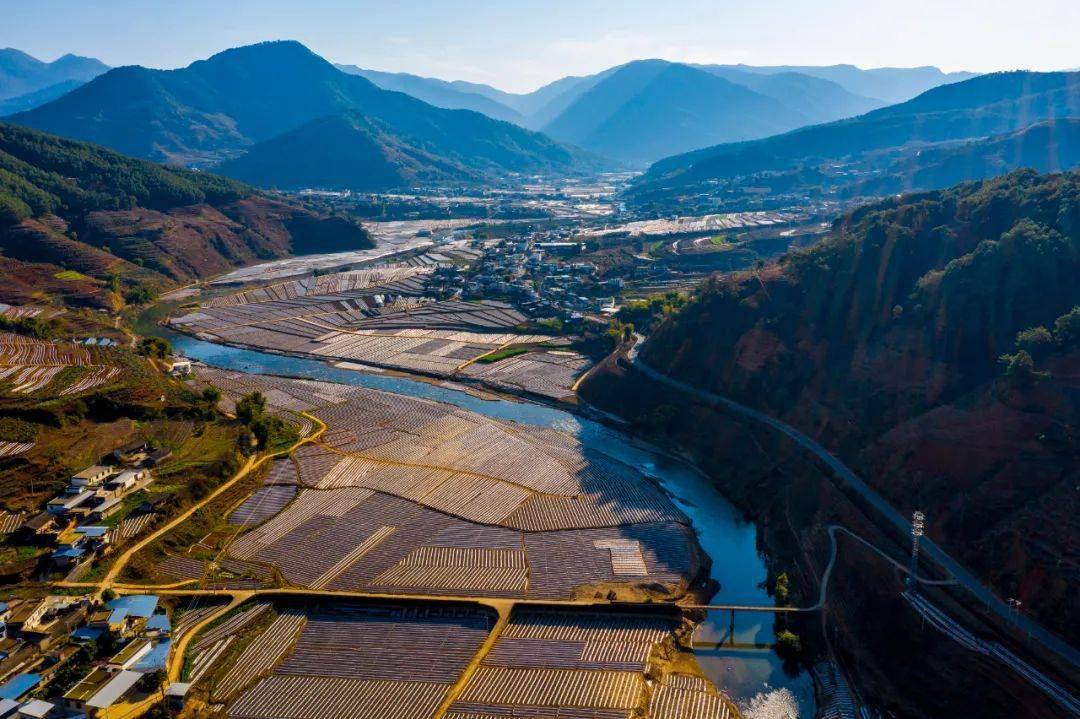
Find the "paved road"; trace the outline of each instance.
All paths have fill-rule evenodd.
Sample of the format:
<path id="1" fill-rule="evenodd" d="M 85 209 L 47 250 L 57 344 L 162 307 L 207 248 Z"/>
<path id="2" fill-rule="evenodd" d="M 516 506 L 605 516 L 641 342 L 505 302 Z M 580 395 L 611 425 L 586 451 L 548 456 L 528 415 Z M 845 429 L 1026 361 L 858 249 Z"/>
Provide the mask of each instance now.
<path id="1" fill-rule="evenodd" d="M 819 458 L 853 491 L 874 507 L 886 520 L 903 533 L 910 533 L 910 522 L 864 481 L 821 445 L 795 428 L 773 417 L 724 397 L 662 374 L 645 363 L 639 356 L 639 350 L 644 337 L 637 335 L 633 346 L 628 352 L 627 357 L 635 369 L 654 380 L 723 407 L 730 412 L 764 424 L 782 433 Z M 993 612 L 1006 623 L 1014 623 L 1032 638 L 1070 663 L 1074 669 L 1080 668 L 1080 652 L 1055 634 L 1028 617 L 1013 615 L 1008 605 L 982 584 L 975 576 L 928 538 L 922 537 L 921 552 L 935 561 Z"/>

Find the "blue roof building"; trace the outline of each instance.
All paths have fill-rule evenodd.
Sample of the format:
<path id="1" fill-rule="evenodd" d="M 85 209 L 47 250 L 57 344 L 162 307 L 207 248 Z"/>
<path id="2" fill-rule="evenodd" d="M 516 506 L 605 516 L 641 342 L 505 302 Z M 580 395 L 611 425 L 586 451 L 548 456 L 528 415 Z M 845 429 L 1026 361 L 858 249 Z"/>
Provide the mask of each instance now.
<path id="1" fill-rule="evenodd" d="M 17 700 L 26 694 L 39 684 L 41 680 L 40 675 L 31 673 L 24 673 L 16 676 L 9 680 L 0 687 L 0 699 L 6 699 Z"/>
<path id="2" fill-rule="evenodd" d="M 160 642 L 156 645 L 147 653 L 138 660 L 131 668 L 131 670 L 141 672 L 149 672 L 165 669 L 171 648 L 171 641 L 167 639 Z"/>
<path id="3" fill-rule="evenodd" d="M 146 627 L 146 632 L 157 632 L 161 634 L 169 634 L 171 631 L 171 624 L 167 615 L 163 614 L 154 614 L 148 621 Z"/>
<path id="4" fill-rule="evenodd" d="M 96 641 L 103 634 L 103 630 L 99 628 L 94 628 L 87 626 L 83 626 L 76 629 L 71 635 L 72 640 L 79 643 L 89 641 Z"/>
<path id="5" fill-rule="evenodd" d="M 145 618 L 149 619 L 154 614 L 159 600 L 157 596 L 153 595 L 128 595 L 112 600 L 106 604 L 107 608 L 114 610 L 122 609 L 127 611 L 129 615 L 139 618 Z"/>

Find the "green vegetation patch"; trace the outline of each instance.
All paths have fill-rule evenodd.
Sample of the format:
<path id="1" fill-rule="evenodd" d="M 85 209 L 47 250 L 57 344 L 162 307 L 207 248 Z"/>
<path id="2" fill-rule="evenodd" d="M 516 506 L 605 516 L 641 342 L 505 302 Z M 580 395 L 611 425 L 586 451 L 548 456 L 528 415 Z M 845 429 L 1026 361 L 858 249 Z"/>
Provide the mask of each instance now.
<path id="1" fill-rule="evenodd" d="M 89 277 L 75 270 L 62 270 L 54 274 L 54 278 L 62 280 L 73 281 L 89 280 Z"/>
<path id="2" fill-rule="evenodd" d="M 529 350 L 524 347 L 510 347 L 490 353 L 479 358 L 476 361 L 483 364 L 490 364 L 512 357 L 527 353 Z"/>
<path id="3" fill-rule="evenodd" d="M 39 428 L 36 424 L 14 417 L 0 417 L 0 441 L 17 442 L 32 442 L 36 440 Z"/>

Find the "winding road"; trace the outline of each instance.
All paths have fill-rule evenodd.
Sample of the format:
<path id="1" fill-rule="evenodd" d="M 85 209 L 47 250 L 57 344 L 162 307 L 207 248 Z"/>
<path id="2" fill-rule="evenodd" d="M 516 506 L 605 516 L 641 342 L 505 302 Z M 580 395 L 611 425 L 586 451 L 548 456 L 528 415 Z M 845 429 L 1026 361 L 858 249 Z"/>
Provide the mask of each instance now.
<path id="1" fill-rule="evenodd" d="M 785 435 L 825 463 L 846 486 L 875 508 L 890 524 L 903 533 L 910 534 L 911 528 L 910 521 L 823 446 L 793 427 L 771 416 L 714 393 L 670 377 L 652 368 L 641 359 L 639 351 L 645 337 L 636 333 L 634 343 L 627 353 L 627 358 L 634 368 L 651 379 L 713 404 L 719 405 L 734 415 L 742 416 L 768 426 Z M 921 552 L 932 559 L 1005 623 L 1015 625 L 1033 639 L 1071 664 L 1074 670 L 1080 668 L 1080 652 L 1055 634 L 1028 617 L 1014 615 L 1008 604 L 983 585 L 974 575 L 927 537 L 921 539 Z"/>

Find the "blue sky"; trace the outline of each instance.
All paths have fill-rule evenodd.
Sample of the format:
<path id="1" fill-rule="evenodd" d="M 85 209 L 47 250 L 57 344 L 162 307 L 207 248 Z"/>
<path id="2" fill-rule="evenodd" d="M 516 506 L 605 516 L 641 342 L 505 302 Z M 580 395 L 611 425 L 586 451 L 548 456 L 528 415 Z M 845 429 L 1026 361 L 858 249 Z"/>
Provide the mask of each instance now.
<path id="1" fill-rule="evenodd" d="M 1004 2 L 996 0 L 862 0 L 684 0 L 680 1 L 537 0 L 533 2 L 470 0 L 375 2 L 363 0 L 0 0 L 6 22 L 0 25 L 0 46 L 16 47 L 48 61 L 68 52 L 98 57 L 111 65 L 140 64 L 155 67 L 178 67 L 228 47 L 270 39 L 296 38 L 330 60 L 372 68 L 488 83 L 512 91 L 526 91 L 564 75 L 589 73 L 636 58 L 654 57 L 695 62 L 770 64 L 855 64 L 863 67 L 937 65 L 947 70 L 1056 69 L 1080 66 L 1080 3 L 1076 0 L 1036 0 Z"/>

